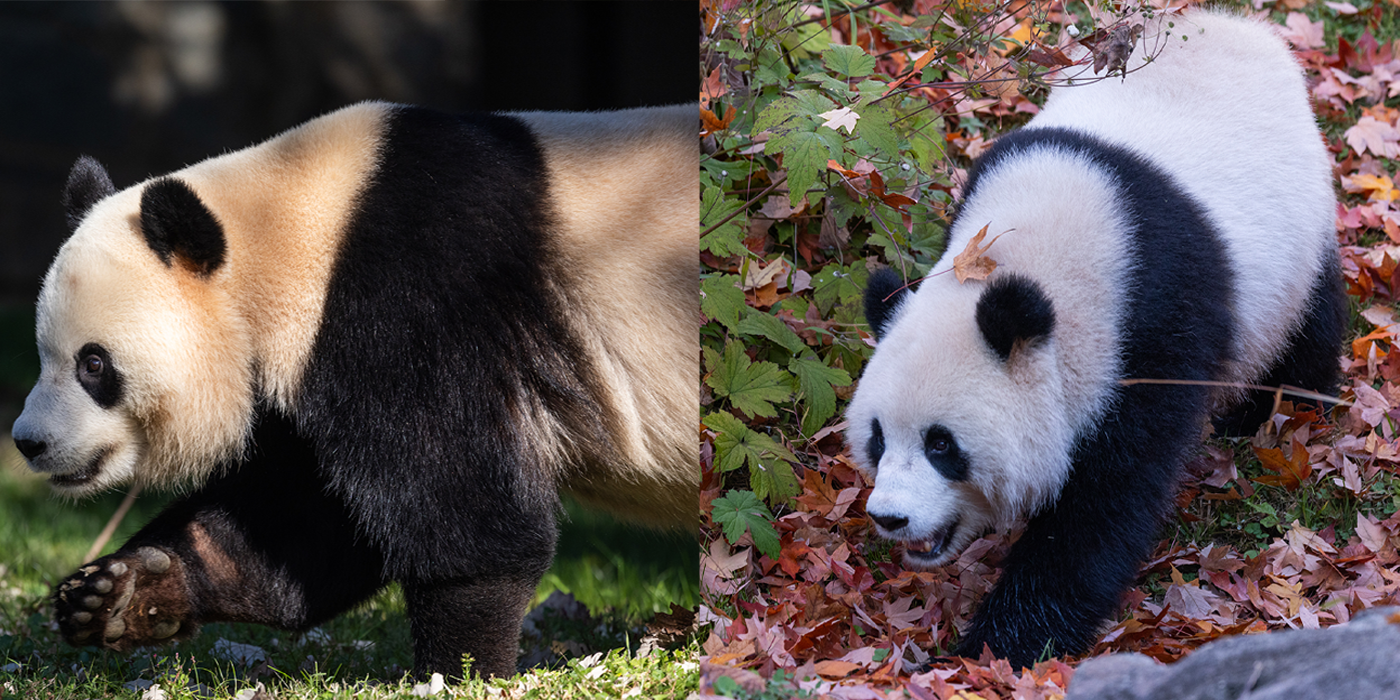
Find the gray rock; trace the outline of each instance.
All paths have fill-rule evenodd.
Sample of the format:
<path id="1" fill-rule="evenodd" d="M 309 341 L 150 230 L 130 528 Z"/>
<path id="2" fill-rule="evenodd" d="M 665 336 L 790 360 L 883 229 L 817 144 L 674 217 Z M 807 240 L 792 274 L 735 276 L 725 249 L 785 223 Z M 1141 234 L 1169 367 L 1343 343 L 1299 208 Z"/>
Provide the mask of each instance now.
<path id="1" fill-rule="evenodd" d="M 1366 610 L 1346 625 L 1316 630 L 1295 630 L 1227 638 L 1208 643 L 1174 664 L 1165 665 L 1137 653 L 1115 654 L 1086 661 L 1074 674 L 1065 700 L 1394 700 L 1400 697 L 1400 606 Z"/>

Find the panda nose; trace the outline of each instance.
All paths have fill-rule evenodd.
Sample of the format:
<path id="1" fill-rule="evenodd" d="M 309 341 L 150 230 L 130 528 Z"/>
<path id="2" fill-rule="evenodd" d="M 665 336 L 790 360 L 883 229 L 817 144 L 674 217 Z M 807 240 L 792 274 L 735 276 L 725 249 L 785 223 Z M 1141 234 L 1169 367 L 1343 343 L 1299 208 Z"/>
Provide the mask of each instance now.
<path id="1" fill-rule="evenodd" d="M 871 513 L 871 517 L 876 523 L 886 530 L 892 532 L 903 528 L 908 525 L 909 519 L 906 517 L 897 516 L 879 515 Z"/>
<path id="2" fill-rule="evenodd" d="M 26 439 L 16 438 L 14 442 L 17 448 L 26 459 L 32 460 L 43 454 L 46 450 L 47 446 L 46 442 Z"/>

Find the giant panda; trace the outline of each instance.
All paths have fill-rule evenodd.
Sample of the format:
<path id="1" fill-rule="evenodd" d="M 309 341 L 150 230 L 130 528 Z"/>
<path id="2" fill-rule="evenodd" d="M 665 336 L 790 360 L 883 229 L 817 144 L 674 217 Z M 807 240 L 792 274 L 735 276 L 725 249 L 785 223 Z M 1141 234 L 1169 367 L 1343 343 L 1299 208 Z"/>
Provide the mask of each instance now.
<path id="1" fill-rule="evenodd" d="M 466 652 L 482 676 L 513 674 L 522 615 L 554 552 L 559 489 L 643 524 L 694 530 L 699 474 L 693 445 L 697 229 L 698 122 L 693 105 L 594 113 L 453 114 L 369 101 L 322 116 L 269 140 L 117 191 L 100 165 L 84 157 L 73 167 L 63 197 L 72 232 L 44 280 L 36 312 L 41 375 L 12 431 L 18 449 L 60 494 L 84 495 L 126 482 L 183 488 L 183 494 L 112 555 L 91 562 L 58 585 L 53 601 L 59 628 L 69 642 L 122 650 L 190 635 L 205 621 L 243 621 L 299 630 L 321 623 L 397 580 L 408 603 L 416 671 L 461 675 Z"/>
<path id="2" fill-rule="evenodd" d="M 1052 91 L 1042 111 L 1024 127 L 997 139 L 971 169 L 947 237 L 947 252 L 913 292 L 888 269 L 873 275 L 866 291 L 866 316 L 878 341 L 847 411 L 847 442 L 854 460 L 874 485 L 866 509 L 879 534 L 903 543 L 903 561 L 914 568 L 946 564 L 985 531 L 1029 519 L 1003 561 L 1003 572 L 960 637 L 956 652 L 976 657 L 985 647 L 1017 664 L 1086 651 L 1136 575 L 1168 510 L 1182 466 L 1214 418 L 1224 432 L 1248 433 L 1270 414 L 1272 394 L 1219 387 L 1211 383 L 1287 385 L 1323 392 L 1335 391 L 1345 312 L 1335 242 L 1330 160 L 1315 123 L 1301 70 L 1281 40 L 1264 24 L 1223 14 L 1193 11 L 1148 21 L 1123 78 L 1094 79 L 1090 73 Z M 985 226 L 996 270 L 984 281 L 960 282 L 949 272 L 956 254 Z M 1169 380 L 1169 384 L 1124 383 L 1132 379 Z"/>

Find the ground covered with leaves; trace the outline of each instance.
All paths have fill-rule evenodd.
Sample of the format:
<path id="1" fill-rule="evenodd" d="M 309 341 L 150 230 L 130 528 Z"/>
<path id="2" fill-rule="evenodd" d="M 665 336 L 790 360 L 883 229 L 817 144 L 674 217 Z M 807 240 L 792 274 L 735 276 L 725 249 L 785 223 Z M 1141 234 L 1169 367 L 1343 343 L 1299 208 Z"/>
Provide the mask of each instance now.
<path id="1" fill-rule="evenodd" d="M 1079 3 L 922 0 L 881 3 L 771 3 L 754 0 L 703 0 L 700 101 L 707 134 L 701 174 L 702 440 L 704 536 L 701 619 L 711 625 L 703 645 L 702 692 L 733 697 L 934 698 L 1054 698 L 1062 695 L 1080 659 L 1050 659 L 1024 670 L 992 658 L 941 660 L 994 580 L 1010 533 L 995 533 L 973 544 L 954 564 L 930 571 L 905 571 L 897 549 L 877 537 L 862 508 L 869 489 L 844 453 L 841 413 L 873 345 L 859 303 L 867 275 L 886 264 L 914 280 L 943 254 L 943 226 L 964 171 L 997 135 L 1030 119 L 1077 41 L 1111 73 L 1116 9 Z M 1220 636 L 1341 624 L 1366 607 L 1400 602 L 1400 443 L 1400 358 L 1395 311 L 1400 292 L 1400 191 L 1394 181 L 1400 144 L 1400 6 L 1393 0 L 1256 0 L 1239 8 L 1275 24 L 1305 68 L 1320 124 L 1336 163 L 1338 244 L 1353 312 L 1340 406 L 1324 412 L 1280 400 L 1277 415 L 1250 439 L 1208 441 L 1188 468 L 1177 516 L 1125 601 L 1124 612 L 1089 655 L 1132 650 L 1169 662 Z"/>

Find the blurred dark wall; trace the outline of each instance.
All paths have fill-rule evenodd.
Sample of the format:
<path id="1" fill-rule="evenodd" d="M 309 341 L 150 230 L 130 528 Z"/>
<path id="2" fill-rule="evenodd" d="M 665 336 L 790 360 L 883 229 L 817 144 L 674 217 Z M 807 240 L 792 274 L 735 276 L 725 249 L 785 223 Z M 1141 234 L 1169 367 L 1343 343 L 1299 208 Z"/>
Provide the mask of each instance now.
<path id="1" fill-rule="evenodd" d="M 107 166 L 118 189 L 217 154 L 251 145 L 318 115 L 353 102 L 371 98 L 426 105 L 450 111 L 539 109 L 588 110 L 694 101 L 695 5 L 689 2 L 409 2 L 68 2 L 0 3 L 0 434 L 9 427 L 38 373 L 32 311 L 42 275 L 67 234 L 58 198 L 69 168 L 79 154 L 91 154 Z"/>
<path id="2" fill-rule="evenodd" d="M 79 154 L 92 154 L 107 166 L 118 188 L 214 155 L 247 146 L 336 107 L 370 98 L 427 105 L 447 110 L 596 109 L 685 102 L 694 100 L 695 6 L 687 2 L 408 2 L 356 2 L 0 3 L 0 306 L 32 305 L 41 276 L 67 233 L 57 201 L 67 170 Z"/>

